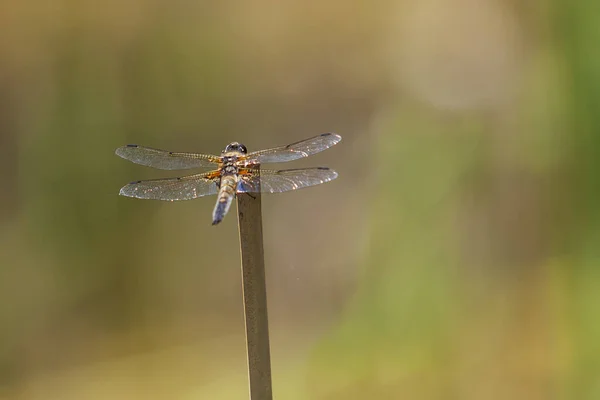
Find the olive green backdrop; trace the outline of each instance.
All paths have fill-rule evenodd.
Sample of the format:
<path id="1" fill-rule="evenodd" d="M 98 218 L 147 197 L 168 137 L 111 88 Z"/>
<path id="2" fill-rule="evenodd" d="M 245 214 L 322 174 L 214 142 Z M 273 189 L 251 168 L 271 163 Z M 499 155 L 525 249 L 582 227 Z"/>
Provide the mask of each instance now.
<path id="1" fill-rule="evenodd" d="M 120 187 L 131 180 L 177 175 L 134 165 L 114 156 L 114 148 L 130 142 L 171 150 L 216 153 L 234 139 L 252 150 L 288 143 L 331 130 L 344 136 L 340 145 L 293 166 L 328 165 L 341 174 L 335 182 L 297 192 L 262 197 L 272 345 L 274 394 L 276 399 L 541 399 L 596 399 L 600 397 L 600 90 L 599 18 L 597 1 L 442 0 L 355 2 L 129 0 L 44 2 L 33 0 L 0 4 L 0 375 L 0 399 L 239 399 L 247 397 L 247 384 L 237 228 L 234 211 L 217 228 L 210 225 L 214 197 L 179 203 L 141 201 L 117 196 Z"/>

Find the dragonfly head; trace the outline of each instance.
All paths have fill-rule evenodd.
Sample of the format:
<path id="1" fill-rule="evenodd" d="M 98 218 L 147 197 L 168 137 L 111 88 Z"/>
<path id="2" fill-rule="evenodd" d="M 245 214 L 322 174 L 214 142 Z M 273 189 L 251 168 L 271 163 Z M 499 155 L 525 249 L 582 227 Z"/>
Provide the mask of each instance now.
<path id="1" fill-rule="evenodd" d="M 246 146 L 237 142 L 232 142 L 226 146 L 222 153 L 235 152 L 239 152 L 243 154 L 247 154 L 247 150 Z"/>

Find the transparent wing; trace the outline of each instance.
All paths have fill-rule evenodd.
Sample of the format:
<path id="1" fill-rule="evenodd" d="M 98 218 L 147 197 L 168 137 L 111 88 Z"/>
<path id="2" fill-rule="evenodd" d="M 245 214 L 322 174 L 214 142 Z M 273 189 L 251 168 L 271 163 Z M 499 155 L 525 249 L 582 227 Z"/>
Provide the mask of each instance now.
<path id="1" fill-rule="evenodd" d="M 317 136 L 284 146 L 253 152 L 247 155 L 247 159 L 259 163 L 266 163 L 285 162 L 294 160 L 309 156 L 325 150 L 341 141 L 341 136 L 333 133 L 325 133 Z"/>
<path id="2" fill-rule="evenodd" d="M 115 153 L 119 156 L 134 163 L 159 169 L 166 170 L 172 170 L 187 169 L 207 167 L 213 167 L 220 162 L 220 157 L 211 155 L 190 153 L 173 152 L 162 150 L 136 145 L 126 145 L 116 149 Z"/>
<path id="3" fill-rule="evenodd" d="M 122 188 L 119 194 L 124 196 L 142 199 L 148 199 L 172 201 L 181 200 L 189 200 L 208 195 L 216 194 L 218 190 L 217 184 L 219 180 L 218 172 L 214 171 L 206 173 L 175 178 L 158 179 L 132 182 Z"/>
<path id="4" fill-rule="evenodd" d="M 277 193 L 289 191 L 325 183 L 337 178 L 338 174 L 334 170 L 324 167 L 315 167 L 317 168 L 277 170 L 266 170 L 260 169 L 260 173 L 255 173 L 250 169 L 245 171 L 241 171 L 238 184 L 238 193 L 247 192 Z"/>

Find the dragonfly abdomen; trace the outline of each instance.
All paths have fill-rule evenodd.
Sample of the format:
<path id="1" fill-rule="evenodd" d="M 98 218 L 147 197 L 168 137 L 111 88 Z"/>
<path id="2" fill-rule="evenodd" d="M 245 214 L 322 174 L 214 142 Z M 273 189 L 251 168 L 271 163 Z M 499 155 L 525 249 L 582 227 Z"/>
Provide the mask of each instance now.
<path id="1" fill-rule="evenodd" d="M 221 177 L 221 182 L 217 200 L 213 213 L 213 220 L 212 224 L 215 225 L 221 222 L 229 210 L 236 193 L 237 180 L 235 175 L 226 175 Z"/>

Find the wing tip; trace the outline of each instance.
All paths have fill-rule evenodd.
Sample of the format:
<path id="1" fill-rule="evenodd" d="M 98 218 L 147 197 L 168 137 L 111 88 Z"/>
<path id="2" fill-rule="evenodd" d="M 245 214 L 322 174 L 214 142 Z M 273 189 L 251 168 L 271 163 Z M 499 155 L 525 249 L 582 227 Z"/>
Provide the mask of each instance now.
<path id="1" fill-rule="evenodd" d="M 332 168 L 326 167 L 316 167 L 316 169 L 330 171 L 331 174 L 337 177 L 338 173 L 334 170 Z"/>
<path id="2" fill-rule="evenodd" d="M 127 197 L 135 197 L 130 191 L 129 189 L 133 186 L 137 185 L 138 184 L 142 182 L 138 180 L 139 181 L 133 181 L 126 185 L 121 188 L 119 192 L 119 195 Z"/>
<path id="3" fill-rule="evenodd" d="M 136 144 L 129 144 L 119 147 L 115 150 L 115 154 L 123 158 L 125 158 L 126 154 L 126 149 L 134 148 L 138 148 L 140 146 Z"/>
<path id="4" fill-rule="evenodd" d="M 328 182 L 337 178 L 339 174 L 334 170 L 328 167 L 315 167 L 315 169 L 326 171 L 329 171 L 329 175 L 327 176 L 327 180 L 324 182 Z"/>
<path id="5" fill-rule="evenodd" d="M 341 135 L 338 134 L 333 132 L 328 132 L 320 135 L 320 136 L 325 137 L 331 136 L 332 137 L 335 139 L 334 144 L 335 144 L 339 143 L 342 139 Z"/>

